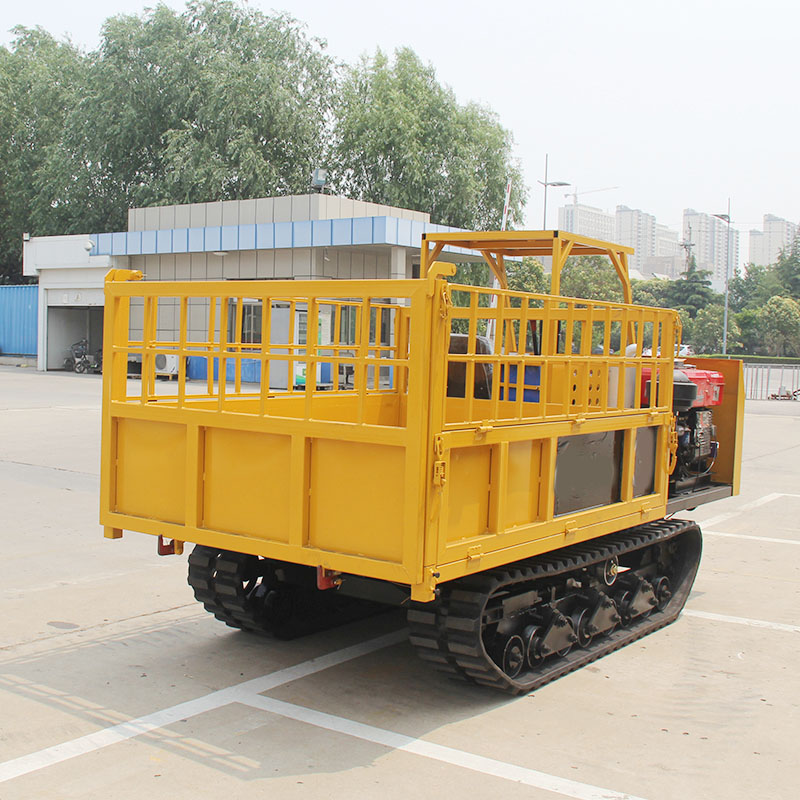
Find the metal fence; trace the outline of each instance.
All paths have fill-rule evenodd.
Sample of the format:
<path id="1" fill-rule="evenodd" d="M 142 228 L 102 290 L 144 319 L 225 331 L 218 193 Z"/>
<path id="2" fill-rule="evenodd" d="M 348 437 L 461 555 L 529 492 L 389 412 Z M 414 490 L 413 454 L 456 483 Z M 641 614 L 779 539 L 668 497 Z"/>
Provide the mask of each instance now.
<path id="1" fill-rule="evenodd" d="M 759 400 L 774 399 L 800 399 L 800 364 L 744 364 L 744 371 L 746 394 L 746 398 Z"/>
<path id="2" fill-rule="evenodd" d="M 0 354 L 31 356 L 37 354 L 38 312 L 38 285 L 11 285 L 9 286 L 0 286 Z"/>

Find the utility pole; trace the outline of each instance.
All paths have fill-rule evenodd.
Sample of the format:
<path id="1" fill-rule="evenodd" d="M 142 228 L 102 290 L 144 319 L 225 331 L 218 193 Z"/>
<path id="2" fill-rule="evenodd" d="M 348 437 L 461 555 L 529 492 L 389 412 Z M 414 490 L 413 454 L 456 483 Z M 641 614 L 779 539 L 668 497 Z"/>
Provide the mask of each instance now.
<path id="1" fill-rule="evenodd" d="M 727 214 L 714 214 L 713 216 L 727 223 L 726 271 L 725 278 L 724 309 L 723 326 L 723 342 L 722 351 L 723 355 L 727 355 L 727 341 L 728 325 L 729 303 L 729 287 L 731 256 L 731 202 L 729 196 L 727 206 Z"/>
<path id="2" fill-rule="evenodd" d="M 550 186 L 556 187 L 569 186 L 570 182 L 558 181 L 548 181 L 548 164 L 549 154 L 546 154 L 545 161 L 545 166 L 544 181 L 538 180 L 537 182 L 544 186 L 543 218 L 543 230 L 547 230 L 547 191 Z"/>

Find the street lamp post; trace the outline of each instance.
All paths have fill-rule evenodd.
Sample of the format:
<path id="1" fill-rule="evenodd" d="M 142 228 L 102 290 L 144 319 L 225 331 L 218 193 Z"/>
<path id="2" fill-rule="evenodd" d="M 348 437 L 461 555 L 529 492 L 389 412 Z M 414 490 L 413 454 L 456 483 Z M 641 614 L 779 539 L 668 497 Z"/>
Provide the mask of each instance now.
<path id="1" fill-rule="evenodd" d="M 558 187 L 569 186 L 571 183 L 560 181 L 548 181 L 548 162 L 549 154 L 546 154 L 545 161 L 545 166 L 544 181 L 538 180 L 537 182 L 544 186 L 543 220 L 543 229 L 547 230 L 547 192 L 549 186 Z"/>
<path id="2" fill-rule="evenodd" d="M 724 309 L 723 322 L 723 340 L 722 351 L 723 355 L 727 355 L 727 341 L 728 325 L 729 303 L 729 289 L 731 250 L 731 207 L 730 198 L 728 198 L 727 213 L 723 214 L 714 214 L 713 216 L 727 223 L 726 273 L 725 278 Z"/>

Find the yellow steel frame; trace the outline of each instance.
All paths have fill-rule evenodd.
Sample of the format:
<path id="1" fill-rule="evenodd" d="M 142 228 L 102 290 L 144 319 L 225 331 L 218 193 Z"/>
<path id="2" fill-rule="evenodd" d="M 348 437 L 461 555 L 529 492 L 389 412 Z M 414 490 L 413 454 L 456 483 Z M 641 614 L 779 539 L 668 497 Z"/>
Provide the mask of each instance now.
<path id="1" fill-rule="evenodd" d="M 394 281 L 142 282 L 141 274 L 117 269 L 107 277 L 104 347 L 101 519 L 107 538 L 119 538 L 126 529 L 406 584 L 415 600 L 432 600 L 437 583 L 664 516 L 667 498 L 674 346 L 681 336 L 677 314 L 661 309 L 454 285 L 445 281 L 455 268 L 435 260 L 446 243 L 481 251 L 504 285 L 504 258 L 550 249 L 562 267 L 567 254 L 613 252 L 625 286 L 627 249 L 555 232 L 438 234 L 423 241 L 423 279 Z M 556 516 L 554 486 L 559 441 L 566 436 L 617 431 L 622 441 L 619 498 L 607 505 Z M 298 343 L 293 329 L 285 342 L 267 340 L 274 303 L 304 308 L 312 332 L 322 315 L 333 323 L 331 341 Z M 637 430 L 655 429 L 656 464 L 652 492 L 636 497 L 634 489 Z M 270 389 L 269 370 L 304 362 L 307 386 Z M 242 328 L 245 301 L 259 302 L 264 343 L 243 341 Z M 156 385 L 154 360 L 159 353 L 179 356 L 178 385 Z M 199 386 L 187 381 L 187 358 L 206 358 L 209 378 Z M 466 373 L 464 397 L 447 397 L 447 375 L 456 365 Z M 472 389 L 477 369 L 492 368 L 490 396 L 476 397 Z M 142 382 L 129 392 L 126 376 L 130 354 L 142 356 Z M 474 343 L 490 320 L 498 333 L 490 351 L 478 352 Z M 468 352 L 449 353 L 450 334 L 458 325 L 468 333 Z M 638 391 L 645 368 L 658 378 L 656 390 L 645 404 Z M 335 365 L 333 386 L 317 386 L 316 364 Z M 165 336 L 158 321 L 167 306 L 178 322 L 176 334 Z M 246 384 L 242 372 L 247 361 L 259 363 L 260 381 Z M 353 336 L 345 341 L 340 335 L 343 311 L 356 319 Z M 201 336 L 188 322 L 199 302 L 205 310 Z M 132 335 L 132 302 L 142 307 L 141 335 Z M 338 381 L 339 364 L 351 366 L 354 386 Z M 495 308 L 480 302 L 488 292 L 500 298 Z M 531 346 L 528 330 L 539 331 L 538 346 Z M 221 379 L 214 380 L 212 365 L 216 358 Z M 228 360 L 234 364 L 232 380 L 226 380 Z"/>

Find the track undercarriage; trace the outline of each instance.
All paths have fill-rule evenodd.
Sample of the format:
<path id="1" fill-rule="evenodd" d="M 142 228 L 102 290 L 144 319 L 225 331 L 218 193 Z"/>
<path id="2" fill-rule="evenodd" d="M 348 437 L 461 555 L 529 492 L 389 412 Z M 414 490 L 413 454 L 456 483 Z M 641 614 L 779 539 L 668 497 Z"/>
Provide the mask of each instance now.
<path id="1" fill-rule="evenodd" d="M 681 520 L 662 520 L 442 584 L 436 602 L 408 604 L 410 639 L 419 656 L 454 677 L 516 694 L 526 693 L 674 621 L 687 600 L 700 561 L 701 532 L 694 523 Z M 313 569 L 197 545 L 189 559 L 189 583 L 206 609 L 229 626 L 290 638 L 358 619 L 385 608 L 362 590 L 359 597 L 348 596 L 347 578 L 340 590 L 318 591 Z"/>

